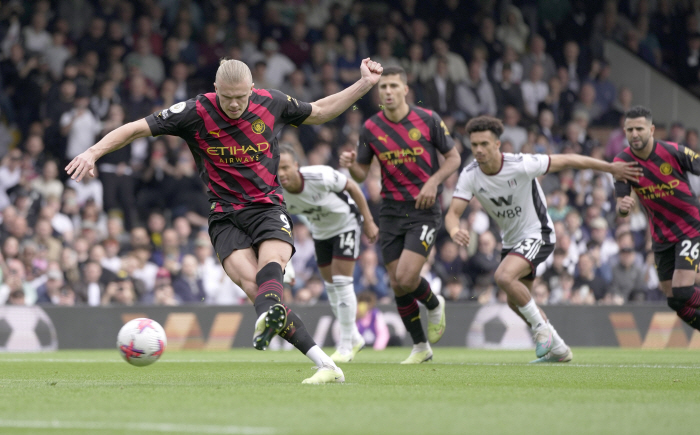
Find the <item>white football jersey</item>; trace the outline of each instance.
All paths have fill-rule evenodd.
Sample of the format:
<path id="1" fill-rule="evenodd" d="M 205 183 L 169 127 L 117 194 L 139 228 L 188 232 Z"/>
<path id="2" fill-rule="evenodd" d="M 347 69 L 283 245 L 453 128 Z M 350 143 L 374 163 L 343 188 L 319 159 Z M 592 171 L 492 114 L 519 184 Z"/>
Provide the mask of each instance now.
<path id="1" fill-rule="evenodd" d="M 291 193 L 285 190 L 283 194 L 289 213 L 305 216 L 309 221 L 312 237 L 317 240 L 326 240 L 345 232 L 358 228 L 360 220 L 360 214 L 354 201 L 344 192 L 347 182 L 347 177 L 343 174 L 328 166 L 317 165 L 301 167 L 300 172 L 302 179 L 302 190 L 298 193 Z"/>
<path id="2" fill-rule="evenodd" d="M 548 214 L 546 200 L 539 183 L 535 178 L 548 172 L 551 158 L 547 155 L 535 154 L 519 154 L 503 153 L 502 167 L 496 174 L 488 175 L 483 172 L 475 160 L 462 170 L 453 196 L 469 201 L 475 196 L 489 215 L 497 222 L 501 230 L 504 248 L 513 248 L 518 242 L 529 238 L 540 239 L 547 243 L 555 243 L 556 239 L 551 218 Z"/>

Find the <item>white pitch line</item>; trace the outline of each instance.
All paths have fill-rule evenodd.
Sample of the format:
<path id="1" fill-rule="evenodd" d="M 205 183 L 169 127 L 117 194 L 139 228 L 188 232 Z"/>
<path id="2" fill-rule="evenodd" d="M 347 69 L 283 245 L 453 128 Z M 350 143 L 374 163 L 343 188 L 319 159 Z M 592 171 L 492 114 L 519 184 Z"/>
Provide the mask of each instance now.
<path id="1" fill-rule="evenodd" d="M 674 365 L 652 364 L 592 364 L 562 363 L 530 364 L 526 362 L 493 363 L 483 362 L 437 362 L 433 361 L 429 365 L 445 365 L 449 366 L 454 365 L 477 366 L 529 366 L 594 368 L 638 368 L 667 369 L 700 369 L 700 365 Z M 56 363 L 88 363 L 93 364 L 97 363 L 120 364 L 125 364 L 120 360 L 101 360 L 79 359 L 33 359 L 11 358 L 6 359 L 0 358 L 0 364 L 4 362 L 18 362 L 25 363 L 38 362 L 43 363 L 47 362 Z M 270 363 L 274 364 L 281 363 L 293 363 L 306 364 L 308 363 L 297 361 L 246 360 L 192 360 L 172 360 L 158 361 L 158 364 L 201 363 Z M 374 362 L 358 362 L 359 364 L 382 365 L 393 365 L 398 362 L 385 361 L 381 362 L 376 361 Z"/>
<path id="2" fill-rule="evenodd" d="M 43 429 L 70 429 L 100 431 L 110 430 L 129 431 L 137 427 L 139 432 L 147 431 L 169 433 L 215 434 L 227 434 L 260 435 L 273 434 L 277 432 L 274 428 L 264 427 L 230 426 L 180 424 L 137 422 L 127 424 L 120 424 L 105 422 L 92 422 L 70 421 L 48 420 L 43 421 L 39 420 L 0 420 L 0 428 Z"/>

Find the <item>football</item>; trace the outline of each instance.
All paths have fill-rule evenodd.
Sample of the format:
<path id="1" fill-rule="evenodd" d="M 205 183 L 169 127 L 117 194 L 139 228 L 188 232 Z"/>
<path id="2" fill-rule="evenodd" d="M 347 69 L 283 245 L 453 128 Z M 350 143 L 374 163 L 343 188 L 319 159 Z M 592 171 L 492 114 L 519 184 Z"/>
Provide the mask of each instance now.
<path id="1" fill-rule="evenodd" d="M 159 323 L 151 319 L 145 318 L 138 318 L 130 321 L 123 325 L 118 334 L 117 343 L 117 348 L 122 356 L 129 364 L 140 367 L 152 364 L 158 360 L 165 350 L 167 343 L 165 331 Z"/>

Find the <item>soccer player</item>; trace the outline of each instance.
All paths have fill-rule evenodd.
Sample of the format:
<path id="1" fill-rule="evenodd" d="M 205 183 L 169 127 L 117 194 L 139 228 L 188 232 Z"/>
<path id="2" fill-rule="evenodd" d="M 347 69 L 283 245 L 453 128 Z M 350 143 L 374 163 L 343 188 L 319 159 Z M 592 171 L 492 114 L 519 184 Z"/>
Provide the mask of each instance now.
<path id="1" fill-rule="evenodd" d="M 693 328 L 700 330 L 699 312 L 700 302 L 700 289 L 695 285 L 700 249 L 700 202 L 689 184 L 687 173 L 700 175 L 700 160 L 695 152 L 679 144 L 655 140 L 651 110 L 637 105 L 625 113 L 624 130 L 630 146 L 616 156 L 614 161 L 637 162 L 643 169 L 643 175 L 638 182 L 627 183 L 615 182 L 617 202 L 616 211 L 619 216 L 627 216 L 634 205 L 635 200 L 631 193 L 633 189 L 646 211 L 652 238 L 652 245 L 661 289 L 667 297 L 667 302 L 680 318 Z"/>
<path id="2" fill-rule="evenodd" d="M 460 167 L 460 158 L 445 124 L 435 112 L 407 104 L 408 85 L 405 71 L 399 67 L 387 67 L 379 81 L 379 93 L 382 110 L 368 119 L 363 125 L 357 150 L 341 153 L 341 166 L 348 168 L 354 180 L 360 183 L 366 179 L 373 157 L 377 157 L 381 167 L 382 181 L 382 203 L 380 209 L 379 235 L 383 259 L 388 272 L 400 316 L 414 343 L 410 356 L 401 364 L 418 364 L 432 359 L 433 353 L 429 343 L 436 343 L 442 336 L 446 327 L 444 298 L 433 293 L 428 282 L 420 276 L 420 271 L 427 258 L 442 220 L 441 209 L 435 198 L 441 193 L 443 181 Z M 421 324 L 419 307 L 416 301 L 420 301 L 428 310 L 428 340 Z M 440 166 L 438 154 L 444 155 L 444 162 Z"/>
<path id="3" fill-rule="evenodd" d="M 482 116 L 470 120 L 466 126 L 475 160 L 462 169 L 445 221 L 446 228 L 452 239 L 461 246 L 469 244 L 469 231 L 460 228 L 460 219 L 470 201 L 476 197 L 486 212 L 497 222 L 501 229 L 503 242 L 502 258 L 494 277 L 497 285 L 507 294 L 509 307 L 530 325 L 535 341 L 537 358 L 534 362 L 567 362 L 572 360 L 572 352 L 548 321 L 543 311 L 539 309 L 530 294 L 537 266 L 548 258 L 554 249 L 556 240 L 552 221 L 547 212 L 546 199 L 536 178 L 542 175 L 563 170 L 567 168 L 590 169 L 609 172 L 619 179 L 635 180 L 642 172 L 634 163 L 611 163 L 575 154 L 551 155 L 501 153 L 499 139 L 503 132 L 503 124 L 498 118 Z"/>
<path id="4" fill-rule="evenodd" d="M 280 148 L 280 162 L 278 172 L 280 183 L 284 189 L 284 196 L 288 211 L 292 214 L 304 215 L 308 220 L 315 246 L 316 258 L 327 292 L 333 313 L 340 322 L 340 338 L 337 351 L 330 356 L 336 363 L 350 362 L 365 345 L 365 341 L 360 334 L 356 325 L 357 301 L 353 283 L 353 274 L 360 247 L 361 223 L 370 242 L 374 242 L 377 238 L 378 230 L 363 194 L 358 185 L 343 174 L 328 166 L 307 166 L 300 168 L 296 154 L 291 146 L 283 144 Z"/>
<path id="5" fill-rule="evenodd" d="M 276 90 L 255 89 L 249 68 L 242 62 L 235 60 L 223 60 L 218 68 L 214 85 L 215 92 L 204 94 L 118 128 L 71 161 L 65 169 L 78 182 L 87 174 L 94 175 L 93 170 L 96 161 L 105 154 L 117 150 L 137 138 L 167 134 L 182 137 L 187 143 L 199 169 L 200 176 L 207 187 L 210 204 L 209 233 L 217 255 L 229 277 L 242 288 L 253 303 L 258 317 L 255 327 L 254 346 L 263 351 L 274 335 L 279 334 L 314 362 L 318 368 L 317 372 L 303 383 L 344 382 L 344 373 L 315 343 L 298 316 L 282 304 L 283 270 L 294 252 L 291 221 L 285 207 L 277 175 L 279 152 L 276 136 L 283 125 L 320 124 L 336 117 L 374 86 L 382 73 L 382 66 L 368 58 L 361 61 L 361 79 L 344 90 L 312 103 L 301 102 Z"/>

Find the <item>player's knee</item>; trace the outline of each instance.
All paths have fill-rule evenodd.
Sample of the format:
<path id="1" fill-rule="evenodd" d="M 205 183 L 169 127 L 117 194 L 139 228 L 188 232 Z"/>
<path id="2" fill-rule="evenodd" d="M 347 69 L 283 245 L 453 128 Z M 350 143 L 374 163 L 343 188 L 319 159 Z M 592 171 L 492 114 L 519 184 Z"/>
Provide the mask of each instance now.
<path id="1" fill-rule="evenodd" d="M 667 299 L 667 303 L 669 307 L 673 310 L 677 312 L 682 309 L 685 305 L 685 301 L 682 300 L 677 298 L 672 297 L 668 297 Z"/>
<path id="2" fill-rule="evenodd" d="M 410 292 L 416 289 L 416 288 L 420 283 L 420 275 L 416 276 L 412 273 L 397 273 L 396 281 L 399 287 L 405 292 Z"/>
<path id="3" fill-rule="evenodd" d="M 506 272 L 497 270 L 494 276 L 494 279 L 498 287 L 502 289 L 506 289 L 510 287 L 510 284 L 514 281 L 514 277 L 510 274 Z"/>

